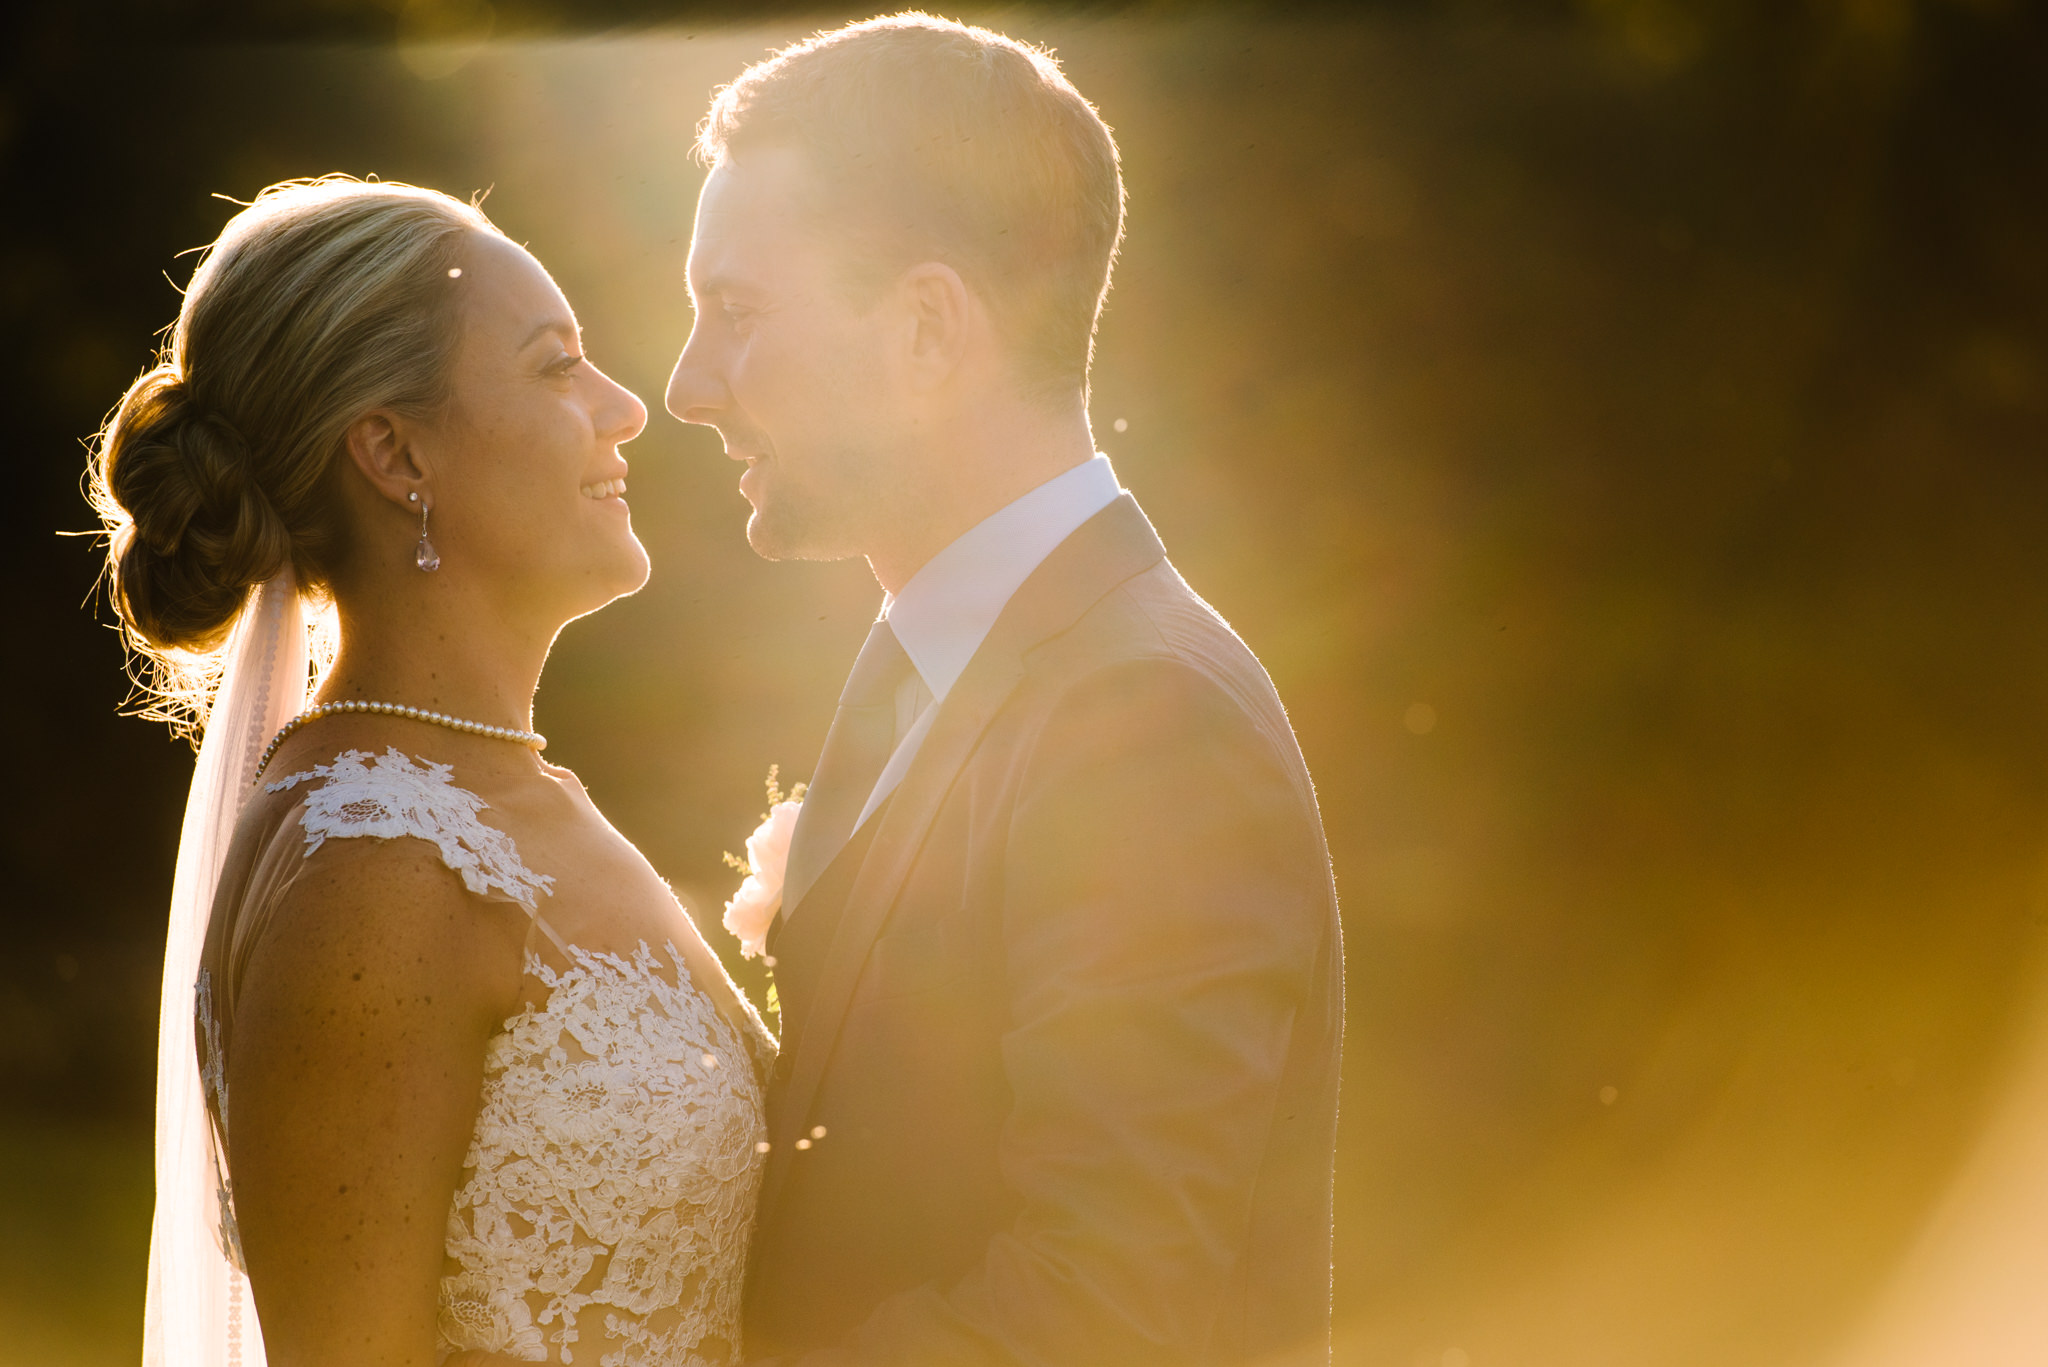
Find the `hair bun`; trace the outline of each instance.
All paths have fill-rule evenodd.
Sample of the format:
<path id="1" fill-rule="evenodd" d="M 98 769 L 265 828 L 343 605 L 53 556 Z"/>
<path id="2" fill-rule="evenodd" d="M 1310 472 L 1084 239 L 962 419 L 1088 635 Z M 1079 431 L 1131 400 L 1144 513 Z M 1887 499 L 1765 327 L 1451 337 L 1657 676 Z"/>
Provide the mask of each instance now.
<path id="1" fill-rule="evenodd" d="M 159 362 L 131 385 L 93 448 L 87 493 L 109 536 L 109 581 L 145 715 L 192 735 L 203 727 L 224 661 L 220 648 L 254 587 L 290 565 L 302 595 L 323 596 L 357 547 L 343 469 L 350 425 L 379 408 L 427 421 L 444 411 L 452 390 L 452 362 L 462 330 L 461 292 L 449 289 L 471 235 L 497 233 L 480 211 L 434 190 L 337 176 L 273 184 L 231 219 L 197 265 Z M 396 565 L 396 527 L 383 518 L 384 552 Z"/>
<path id="2" fill-rule="evenodd" d="M 292 557 L 292 534 L 258 483 L 249 446 L 232 423 L 196 404 L 183 374 L 166 364 L 146 373 L 129 389 L 104 437 L 105 484 L 126 525 L 116 525 L 112 561 L 115 606 L 132 630 L 158 647 L 203 651 L 219 643 L 253 586 L 276 574 Z"/>

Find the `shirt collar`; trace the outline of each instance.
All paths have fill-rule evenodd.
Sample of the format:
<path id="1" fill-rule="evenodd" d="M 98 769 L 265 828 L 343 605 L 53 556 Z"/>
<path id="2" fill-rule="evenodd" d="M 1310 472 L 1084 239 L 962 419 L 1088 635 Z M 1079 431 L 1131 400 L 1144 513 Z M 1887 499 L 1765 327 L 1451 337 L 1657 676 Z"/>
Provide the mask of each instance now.
<path id="1" fill-rule="evenodd" d="M 927 562 L 896 594 L 886 598 L 882 612 L 934 699 L 943 701 L 1015 592 L 1057 546 L 1123 492 L 1106 456 L 1099 454 L 1030 491 L 970 529 Z"/>

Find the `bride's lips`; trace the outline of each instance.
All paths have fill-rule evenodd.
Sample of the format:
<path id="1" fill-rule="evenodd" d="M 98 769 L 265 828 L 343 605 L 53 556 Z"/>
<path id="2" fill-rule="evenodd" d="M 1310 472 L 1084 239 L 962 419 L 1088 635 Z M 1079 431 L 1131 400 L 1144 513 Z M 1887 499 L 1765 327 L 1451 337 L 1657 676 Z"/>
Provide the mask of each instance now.
<path id="1" fill-rule="evenodd" d="M 627 486 L 624 476 L 618 476 L 582 485 L 579 492 L 587 499 L 606 505 L 615 505 L 622 510 L 628 508 L 624 496 Z"/>

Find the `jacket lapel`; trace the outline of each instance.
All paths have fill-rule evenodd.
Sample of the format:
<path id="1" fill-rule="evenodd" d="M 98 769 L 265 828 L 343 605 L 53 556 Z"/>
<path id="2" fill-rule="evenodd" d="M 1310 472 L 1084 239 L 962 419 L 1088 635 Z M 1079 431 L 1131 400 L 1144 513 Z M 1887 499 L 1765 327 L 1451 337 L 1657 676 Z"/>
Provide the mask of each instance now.
<path id="1" fill-rule="evenodd" d="M 817 878 L 800 915 L 787 922 L 779 915 L 768 945 L 782 1017 L 781 1048 L 793 1051 L 820 971 L 833 941 L 833 934 L 856 871 L 871 844 L 878 822 L 872 819 L 847 842 Z"/>
<path id="2" fill-rule="evenodd" d="M 1123 494 L 1059 545 L 1018 590 L 942 705 L 894 795 L 870 821 L 878 826 L 845 902 L 797 1029 L 784 1034 L 794 1052 L 777 1115 L 761 1200 L 764 1218 L 779 1196 L 796 1139 L 809 1123 L 810 1108 L 869 952 L 921 850 L 926 832 L 984 731 L 1023 678 L 1028 652 L 1067 628 L 1117 586 L 1166 558 L 1162 544 L 1132 496 Z"/>

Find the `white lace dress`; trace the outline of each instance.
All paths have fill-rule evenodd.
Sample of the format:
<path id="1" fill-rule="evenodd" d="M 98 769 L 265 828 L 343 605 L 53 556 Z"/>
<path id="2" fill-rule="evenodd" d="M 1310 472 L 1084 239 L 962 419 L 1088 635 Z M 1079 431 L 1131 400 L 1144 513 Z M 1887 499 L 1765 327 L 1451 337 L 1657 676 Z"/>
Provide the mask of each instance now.
<path id="1" fill-rule="evenodd" d="M 672 942 L 626 958 L 563 944 L 536 910 L 553 880 L 524 866 L 509 836 L 483 822 L 484 801 L 452 783 L 448 765 L 420 763 L 391 748 L 379 757 L 357 751 L 268 785 L 272 793 L 308 785 L 295 819 L 304 839 L 286 860 L 278 838 L 234 894 L 241 911 L 273 903 L 296 869 L 327 839 L 415 837 L 430 842 L 473 894 L 522 905 L 564 957 L 554 969 L 529 948 L 525 969 L 546 995 L 511 1019 L 488 1044 L 480 1115 L 449 1215 L 439 1318 L 441 1350 L 484 1349 L 527 1361 L 618 1367 L 676 1367 L 736 1363 L 740 1355 L 740 1292 L 766 1140 L 759 1073 L 772 1056 L 773 1040 L 750 1010 L 743 1032 L 690 979 Z M 225 1126 L 224 1005 L 212 988 L 215 971 L 231 987 L 267 917 L 241 914 L 200 977 L 200 1038 L 210 1103 Z M 232 1240 L 232 1210 L 223 1184 L 224 1230 Z"/>

